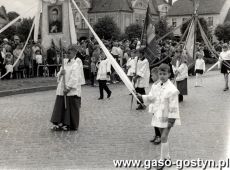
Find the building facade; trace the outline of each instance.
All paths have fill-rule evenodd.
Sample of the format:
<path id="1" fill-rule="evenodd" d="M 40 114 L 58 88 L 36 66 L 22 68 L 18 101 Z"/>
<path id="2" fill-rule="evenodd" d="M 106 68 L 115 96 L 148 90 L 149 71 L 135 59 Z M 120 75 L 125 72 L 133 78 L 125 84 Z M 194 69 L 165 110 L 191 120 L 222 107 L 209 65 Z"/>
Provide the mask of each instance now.
<path id="1" fill-rule="evenodd" d="M 214 40 L 216 40 L 215 36 L 214 35 L 214 31 L 217 26 L 224 23 L 229 12 L 230 6 L 230 0 L 201 0 L 199 5 L 198 12 L 200 18 L 204 18 L 207 22 L 209 27 L 212 32 Z M 176 27 L 180 25 L 182 25 L 183 21 L 184 21 L 192 16 L 193 12 L 193 5 L 192 1 L 188 0 L 177 0 L 169 10 L 167 15 L 167 19 L 169 26 Z M 176 29 L 174 33 L 175 36 L 181 36 L 181 32 L 180 29 Z"/>
<path id="2" fill-rule="evenodd" d="M 145 19 L 147 6 L 149 1 L 150 10 L 151 16 L 153 20 L 157 20 L 161 17 L 166 15 L 168 10 L 172 6 L 166 0 L 75 0 L 77 4 L 80 8 L 84 15 L 88 20 L 92 27 L 96 22 L 105 16 L 111 16 L 114 20 L 120 29 L 123 34 L 126 28 L 131 24 L 136 23 L 143 25 Z M 78 12 L 75 9 L 74 13 L 75 17 L 75 23 L 78 39 L 90 37 L 90 32 L 84 21 Z"/>

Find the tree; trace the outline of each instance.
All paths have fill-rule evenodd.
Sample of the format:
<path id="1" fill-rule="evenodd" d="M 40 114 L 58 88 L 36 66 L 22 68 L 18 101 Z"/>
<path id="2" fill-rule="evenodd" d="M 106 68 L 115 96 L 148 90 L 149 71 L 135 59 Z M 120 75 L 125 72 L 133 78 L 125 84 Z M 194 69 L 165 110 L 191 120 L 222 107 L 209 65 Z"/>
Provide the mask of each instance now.
<path id="1" fill-rule="evenodd" d="M 230 22 L 226 22 L 226 23 L 218 25 L 216 28 L 214 33 L 218 40 L 220 41 L 229 42 L 230 40 Z"/>
<path id="2" fill-rule="evenodd" d="M 143 28 L 138 24 L 133 24 L 129 25 L 127 28 L 126 26 L 125 33 L 129 39 L 138 38 L 140 39 L 141 38 L 142 30 Z"/>
<path id="3" fill-rule="evenodd" d="M 8 12 L 7 14 L 9 21 L 11 21 L 18 17 L 20 15 L 16 12 L 12 11 L 13 12 Z"/>
<path id="4" fill-rule="evenodd" d="M 22 40 L 24 40 L 28 37 L 30 30 L 32 26 L 33 20 L 32 18 L 23 18 L 18 27 L 17 28 L 17 35 L 19 35 Z M 33 33 L 32 31 L 31 37 L 33 37 Z"/>
<path id="5" fill-rule="evenodd" d="M 203 18 L 199 18 L 200 23 L 207 37 L 210 38 L 211 36 L 211 32 L 208 26 L 207 21 Z M 201 42 L 203 42 L 203 38 L 202 38 L 201 34 L 198 23 L 196 29 L 197 31 L 198 29 L 197 33 L 197 37 L 196 41 Z M 181 34 L 183 35 L 188 26 L 189 26 L 190 22 L 186 22 L 188 23 L 183 24 L 181 28 Z M 186 35 L 185 37 L 187 37 Z"/>
<path id="6" fill-rule="evenodd" d="M 168 26 L 168 24 L 166 18 L 160 18 L 156 24 L 155 23 L 155 28 L 156 38 L 159 38 L 163 36 L 169 32 L 170 32 L 172 28 Z M 166 38 L 172 39 L 173 37 L 173 33 L 169 35 L 165 38 L 168 39 Z"/>
<path id="7" fill-rule="evenodd" d="M 112 17 L 106 16 L 102 18 L 94 25 L 94 29 L 96 33 L 97 33 L 99 37 L 104 39 L 107 40 L 112 39 L 110 38 L 118 39 L 120 34 L 120 30 L 117 25 L 114 21 Z"/>

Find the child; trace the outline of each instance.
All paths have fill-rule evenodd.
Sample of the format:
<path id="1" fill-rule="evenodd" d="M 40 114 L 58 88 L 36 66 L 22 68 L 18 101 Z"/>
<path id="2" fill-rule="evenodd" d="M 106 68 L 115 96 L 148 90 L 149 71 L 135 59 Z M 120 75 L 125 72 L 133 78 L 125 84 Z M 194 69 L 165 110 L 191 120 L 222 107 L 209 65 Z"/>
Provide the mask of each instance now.
<path id="1" fill-rule="evenodd" d="M 198 52 L 196 54 L 197 57 L 195 65 L 196 81 L 195 87 L 202 86 L 203 81 L 202 80 L 202 76 L 205 71 L 205 62 L 204 62 L 202 53 Z M 199 86 L 197 80 L 199 79 L 200 81 Z"/>
<path id="2" fill-rule="evenodd" d="M 6 53 L 5 60 L 5 65 L 6 73 L 9 73 L 4 77 L 7 79 L 12 79 L 13 68 L 12 61 L 13 57 L 11 53 Z"/>
<path id="3" fill-rule="evenodd" d="M 101 60 L 99 64 L 98 65 L 97 79 L 99 83 L 100 98 L 99 96 L 98 100 L 102 100 L 104 97 L 103 89 L 104 90 L 107 92 L 107 98 L 111 98 L 110 97 L 112 93 L 106 84 L 107 81 L 109 81 L 111 72 L 111 64 L 110 64 L 108 59 L 106 59 L 106 57 L 104 53 L 102 53 L 101 58 Z"/>
<path id="4" fill-rule="evenodd" d="M 154 113 L 152 121 L 152 126 L 157 127 L 160 129 L 161 135 L 161 160 L 165 161 L 166 160 L 170 159 L 168 138 L 171 128 L 175 125 L 179 125 L 181 124 L 180 120 L 179 109 L 178 96 L 179 92 L 172 82 L 169 80 L 170 74 L 170 67 L 166 64 L 161 64 L 158 69 L 159 83 L 158 83 L 150 90 L 155 92 L 147 96 L 143 95 L 144 96 L 138 95 L 138 98 L 144 102 L 145 103 L 151 103 L 151 112 Z M 162 166 L 156 168 L 159 169 L 159 170 L 165 168 Z"/>
<path id="5" fill-rule="evenodd" d="M 90 66 L 91 72 L 91 86 L 95 86 L 94 82 L 96 73 L 96 59 L 97 58 L 93 57 L 91 59 L 91 68 Z"/>
<path id="6" fill-rule="evenodd" d="M 133 51 L 132 49 L 130 56 L 130 57 L 127 62 L 126 65 L 128 70 L 127 75 L 129 78 L 131 82 L 136 71 L 137 57 L 135 57 L 134 49 Z"/>
<path id="7" fill-rule="evenodd" d="M 38 50 L 35 52 L 36 56 L 35 55 L 36 63 L 36 68 L 38 72 L 37 73 L 38 76 L 42 76 L 42 72 L 43 68 L 38 66 L 43 64 L 41 63 L 43 62 L 42 59 L 41 51 L 39 50 Z"/>
<path id="8" fill-rule="evenodd" d="M 143 95 L 142 98 L 147 98 L 149 102 L 150 103 L 146 103 L 149 104 L 149 112 L 154 114 L 152 111 L 152 110 L 154 106 L 155 105 L 151 104 L 151 96 L 154 96 L 155 92 L 154 90 L 159 82 L 158 72 L 158 68 L 156 67 L 157 68 L 153 68 L 151 71 L 151 76 L 153 83 L 151 90 L 148 95 Z M 161 143 L 161 135 L 160 130 L 159 128 L 154 126 L 155 131 L 155 135 L 154 139 L 150 140 L 150 142 L 155 143 L 153 144 L 157 145 Z"/>

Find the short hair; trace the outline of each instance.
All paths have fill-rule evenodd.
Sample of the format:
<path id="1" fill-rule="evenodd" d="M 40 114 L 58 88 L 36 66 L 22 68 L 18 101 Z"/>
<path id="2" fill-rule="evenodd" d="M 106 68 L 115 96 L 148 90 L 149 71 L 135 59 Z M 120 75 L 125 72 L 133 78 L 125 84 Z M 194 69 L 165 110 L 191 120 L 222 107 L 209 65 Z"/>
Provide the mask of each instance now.
<path id="1" fill-rule="evenodd" d="M 158 70 L 161 71 L 171 73 L 170 70 L 170 66 L 167 64 L 163 63 L 159 66 Z"/>
<path id="2" fill-rule="evenodd" d="M 159 68 L 157 67 L 155 67 L 151 69 L 151 74 L 158 74 L 158 72 Z"/>
<path id="3" fill-rule="evenodd" d="M 53 11 L 51 12 L 56 12 L 58 14 L 59 13 L 57 8 L 55 8 L 51 10 Z"/>

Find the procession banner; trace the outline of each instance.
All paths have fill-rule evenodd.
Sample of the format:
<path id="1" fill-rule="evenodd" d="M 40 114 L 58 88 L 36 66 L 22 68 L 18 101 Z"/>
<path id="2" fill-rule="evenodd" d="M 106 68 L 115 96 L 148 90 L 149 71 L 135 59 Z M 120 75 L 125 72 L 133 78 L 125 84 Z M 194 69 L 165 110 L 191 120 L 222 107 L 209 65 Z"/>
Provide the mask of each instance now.
<path id="1" fill-rule="evenodd" d="M 41 1 L 39 1 L 36 15 L 35 16 L 35 21 L 34 36 L 34 41 L 37 42 L 38 40 L 39 31 L 40 21 L 41 6 Z"/>
<path id="2" fill-rule="evenodd" d="M 105 46 L 101 40 L 95 32 L 87 20 L 82 13 L 77 5 L 74 0 L 72 0 L 72 2 L 82 17 L 92 33 L 102 49 L 105 54 L 110 61 L 113 67 L 124 83 L 128 89 L 132 94 L 138 102 L 140 102 L 137 97 L 135 93 L 135 90 L 131 81 L 130 81 L 125 73 L 113 57 Z"/>

